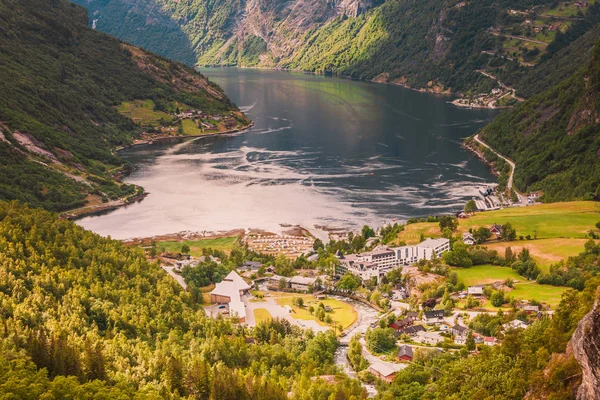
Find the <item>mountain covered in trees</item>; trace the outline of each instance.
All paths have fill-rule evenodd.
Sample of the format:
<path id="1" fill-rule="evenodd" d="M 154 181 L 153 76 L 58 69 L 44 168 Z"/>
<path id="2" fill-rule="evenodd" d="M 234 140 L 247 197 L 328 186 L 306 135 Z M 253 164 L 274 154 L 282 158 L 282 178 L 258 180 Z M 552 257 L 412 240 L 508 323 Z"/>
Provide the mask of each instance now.
<path id="1" fill-rule="evenodd" d="M 600 40 L 593 49 L 592 59 L 563 81 L 533 97 L 512 111 L 501 115 L 482 131 L 481 136 L 496 149 L 516 162 L 514 181 L 520 191 L 541 190 L 545 201 L 555 201 L 576 198 L 592 199 L 600 195 Z"/>
<path id="2" fill-rule="evenodd" d="M 130 143 L 141 131 L 140 126 L 118 112 L 117 106 L 126 101 L 150 99 L 157 105 L 174 103 L 215 113 L 238 111 L 221 89 L 193 70 L 180 63 L 171 62 L 89 28 L 86 9 L 64 0 L 5 0 L 0 5 L 0 199 L 18 199 L 56 212 L 84 205 L 89 201 L 106 201 L 135 195 L 140 189 L 113 180 L 113 172 L 119 170 L 123 163 L 113 152 L 115 147 Z"/>
<path id="3" fill-rule="evenodd" d="M 190 64 L 256 66 L 295 69 L 394 83 L 437 91 L 466 92 L 488 90 L 498 83 L 478 72 L 483 69 L 490 70 L 506 79 L 527 85 L 527 81 L 522 79 L 532 67 L 549 59 L 555 53 L 588 31 L 600 21 L 600 6 L 556 0 L 491 0 L 471 1 L 449 0 L 424 1 L 412 0 L 223 0 L 74 0 L 89 9 L 92 26 L 138 45 Z"/>

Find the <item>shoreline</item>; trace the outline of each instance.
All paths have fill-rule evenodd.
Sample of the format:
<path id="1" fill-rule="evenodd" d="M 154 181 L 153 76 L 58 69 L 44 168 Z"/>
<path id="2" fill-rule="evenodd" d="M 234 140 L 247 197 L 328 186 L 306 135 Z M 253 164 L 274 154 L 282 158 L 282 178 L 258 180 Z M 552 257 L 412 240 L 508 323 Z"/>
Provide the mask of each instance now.
<path id="1" fill-rule="evenodd" d="M 491 162 L 487 160 L 484 154 L 476 148 L 472 147 L 471 143 L 476 142 L 473 135 L 463 140 L 461 147 L 475 155 L 479 160 L 487 166 L 490 171 L 494 176 L 499 177 L 500 173 L 496 170 Z"/>
<path id="2" fill-rule="evenodd" d="M 413 87 L 407 84 L 398 82 L 377 80 L 377 75 L 371 79 L 363 79 L 355 78 L 351 76 L 332 73 L 317 72 L 291 68 L 265 67 L 257 66 L 251 67 L 235 65 L 203 65 L 201 66 L 196 66 L 197 70 L 202 68 L 207 69 L 230 68 L 249 69 L 273 71 L 303 73 L 301 74 L 320 76 L 336 78 L 368 83 L 385 84 L 396 86 L 416 92 L 447 97 L 461 97 L 465 95 L 460 92 L 453 92 L 449 90 L 443 91 L 437 91 L 426 88 L 419 88 Z"/>
<path id="3" fill-rule="evenodd" d="M 290 68 L 266 67 L 257 66 L 251 67 L 235 65 L 204 65 L 195 67 L 207 69 L 230 68 L 248 69 L 300 73 L 307 75 L 311 75 L 336 78 L 368 83 L 385 84 L 399 87 L 419 93 L 423 93 L 436 96 L 454 98 L 454 100 L 446 102 L 460 108 L 471 109 L 494 110 L 505 110 L 514 108 L 514 106 L 492 106 L 472 104 L 470 105 L 460 103 L 457 101 L 465 98 L 465 94 L 461 92 L 454 92 L 450 89 L 444 90 L 436 90 L 429 88 L 417 88 L 401 82 L 388 81 L 387 79 L 377 79 L 385 73 L 380 74 L 370 79 L 363 79 L 355 78 L 351 76 L 332 73 L 317 72 Z"/>
<path id="4" fill-rule="evenodd" d="M 143 190 L 140 186 L 141 192 L 126 198 L 119 199 L 96 205 L 88 205 L 78 208 L 64 211 L 59 214 L 60 218 L 70 220 L 75 220 L 124 207 L 134 203 L 143 201 L 150 193 Z M 183 141 L 187 139 L 192 139 L 205 138 L 220 136 L 226 136 L 241 133 L 250 129 L 254 126 L 254 122 L 252 121 L 244 127 L 226 131 L 205 134 L 178 136 L 164 136 L 146 140 L 142 140 L 123 146 L 118 147 L 113 151 L 118 154 L 121 151 L 135 147 L 149 145 L 156 142 Z M 119 178 L 118 182 L 123 183 Z"/>
<path id="5" fill-rule="evenodd" d="M 129 144 L 122 146 L 117 147 L 114 151 L 117 153 L 122 151 L 128 149 L 140 146 L 148 145 L 152 144 L 156 142 L 162 142 L 175 141 L 189 139 L 206 138 L 220 136 L 225 136 L 234 134 L 241 133 L 250 129 L 254 126 L 254 122 L 252 120 L 249 124 L 244 127 L 226 131 L 202 134 L 188 135 L 178 135 L 158 136 L 154 138 L 150 139 L 142 140 L 135 141 Z"/>

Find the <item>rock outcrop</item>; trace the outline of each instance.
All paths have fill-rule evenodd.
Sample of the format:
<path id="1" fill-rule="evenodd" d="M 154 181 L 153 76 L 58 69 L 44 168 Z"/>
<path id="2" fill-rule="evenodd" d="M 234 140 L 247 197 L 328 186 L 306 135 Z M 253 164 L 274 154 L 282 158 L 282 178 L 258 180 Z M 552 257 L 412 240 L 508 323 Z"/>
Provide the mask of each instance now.
<path id="1" fill-rule="evenodd" d="M 577 393 L 577 400 L 600 400 L 600 301 L 597 300 L 592 310 L 580 321 L 576 330 L 573 335 L 570 344 L 575 357 L 582 369 L 582 381 Z"/>

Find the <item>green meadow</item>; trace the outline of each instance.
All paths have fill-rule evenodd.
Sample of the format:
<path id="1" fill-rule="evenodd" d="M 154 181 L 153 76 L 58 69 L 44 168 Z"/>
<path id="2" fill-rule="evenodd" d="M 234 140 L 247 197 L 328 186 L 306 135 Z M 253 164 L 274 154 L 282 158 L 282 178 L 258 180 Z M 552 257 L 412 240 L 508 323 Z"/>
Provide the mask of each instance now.
<path id="1" fill-rule="evenodd" d="M 169 241 L 157 242 L 157 248 L 163 248 L 167 251 L 172 252 L 179 252 L 184 244 L 189 246 L 191 255 L 196 256 L 202 256 L 202 248 L 210 248 L 228 253 L 232 250 L 235 243 L 239 236 L 230 236 L 232 237 L 227 237 L 207 239 L 192 240 L 174 241 Z"/>

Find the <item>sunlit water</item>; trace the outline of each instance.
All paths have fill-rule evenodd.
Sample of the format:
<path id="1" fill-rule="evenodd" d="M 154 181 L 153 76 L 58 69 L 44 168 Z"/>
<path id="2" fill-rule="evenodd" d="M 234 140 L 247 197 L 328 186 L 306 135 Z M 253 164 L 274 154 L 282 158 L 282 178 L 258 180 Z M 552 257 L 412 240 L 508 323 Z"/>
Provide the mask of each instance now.
<path id="1" fill-rule="evenodd" d="M 242 228 L 258 228 L 280 232 L 281 224 L 301 225 L 311 230 L 320 225 L 332 227 L 355 227 L 366 223 L 378 226 L 387 221 L 459 210 L 481 188 L 495 180 L 485 166 L 461 147 L 461 139 L 472 134 L 496 116 L 494 111 L 459 109 L 447 103 L 447 98 L 418 93 L 399 87 L 287 72 L 235 69 L 210 69 L 203 72 L 223 87 L 226 92 L 256 124 L 250 131 L 242 134 L 198 139 L 176 144 L 157 144 L 129 149 L 120 154 L 136 167 L 126 181 L 143 186 L 150 195 L 143 201 L 103 215 L 84 218 L 78 223 L 96 232 L 121 239 L 187 231 L 220 231 Z"/>

